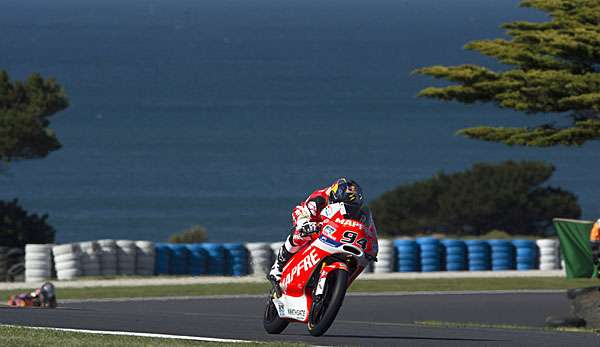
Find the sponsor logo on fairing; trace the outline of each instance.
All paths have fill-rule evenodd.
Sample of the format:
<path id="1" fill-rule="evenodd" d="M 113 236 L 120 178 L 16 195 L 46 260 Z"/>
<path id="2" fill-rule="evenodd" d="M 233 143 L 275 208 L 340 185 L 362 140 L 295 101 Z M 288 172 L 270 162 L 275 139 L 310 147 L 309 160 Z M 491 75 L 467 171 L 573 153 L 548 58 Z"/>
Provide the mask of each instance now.
<path id="1" fill-rule="evenodd" d="M 312 249 L 310 253 L 296 265 L 294 267 L 291 272 L 288 273 L 282 282 L 283 286 L 287 286 L 292 280 L 300 275 L 303 271 L 307 271 L 312 268 L 316 265 L 318 260 L 318 256 L 315 249 Z"/>
<path id="2" fill-rule="evenodd" d="M 362 230 L 363 228 L 364 230 L 364 224 L 353 220 L 347 219 L 336 218 L 335 222 L 341 225 L 348 226 L 357 227 Z"/>
<path id="3" fill-rule="evenodd" d="M 290 316 L 299 316 L 304 317 L 306 314 L 306 310 L 301 309 L 297 309 L 289 308 L 287 310 L 287 314 Z"/>

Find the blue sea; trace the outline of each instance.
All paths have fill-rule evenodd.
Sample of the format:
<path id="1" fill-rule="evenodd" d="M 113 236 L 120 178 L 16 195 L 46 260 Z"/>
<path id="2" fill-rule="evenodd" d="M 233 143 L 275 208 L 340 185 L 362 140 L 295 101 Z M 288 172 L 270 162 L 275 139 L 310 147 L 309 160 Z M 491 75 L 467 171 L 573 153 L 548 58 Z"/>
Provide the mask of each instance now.
<path id="1" fill-rule="evenodd" d="M 197 223 L 207 227 L 212 242 L 281 240 L 290 228 L 290 210 L 313 190 L 330 184 L 337 176 L 349 176 L 360 182 L 370 200 L 397 186 L 430 177 L 439 171 L 452 172 L 466 169 L 476 162 L 497 163 L 506 160 L 537 159 L 554 163 L 557 172 L 549 183 L 577 193 L 586 218 L 600 218 L 599 179 L 600 145 L 592 142 L 580 148 L 527 149 L 469 140 L 453 135 L 458 129 L 483 124 L 517 126 L 553 121 L 553 116 L 526 116 L 489 105 L 463 105 L 416 98 L 420 88 L 444 83 L 410 73 L 416 68 L 429 65 L 474 63 L 499 68 L 495 61 L 462 48 L 467 41 L 505 36 L 500 23 L 516 20 L 544 21 L 545 13 L 518 7 L 518 0 L 286 0 L 91 0 L 3 0 L 0 4 L 0 66 L 15 79 L 25 79 L 32 71 L 56 78 L 65 88 L 72 105 L 52 118 L 52 125 L 64 147 L 43 159 L 14 162 L 0 178 L 0 199 L 17 198 L 26 209 L 39 214 L 48 213 L 59 242 L 112 238 L 162 240 Z"/>

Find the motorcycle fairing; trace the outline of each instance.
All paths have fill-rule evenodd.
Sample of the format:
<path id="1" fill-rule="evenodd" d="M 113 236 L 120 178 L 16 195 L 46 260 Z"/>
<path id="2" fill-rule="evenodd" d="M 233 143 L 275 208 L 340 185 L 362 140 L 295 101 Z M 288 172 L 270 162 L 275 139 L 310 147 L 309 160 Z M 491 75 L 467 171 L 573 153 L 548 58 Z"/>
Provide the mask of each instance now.
<path id="1" fill-rule="evenodd" d="M 280 317 L 290 319 L 296 320 L 304 322 L 308 320 L 308 316 L 310 305 L 312 304 L 312 300 L 305 295 L 299 297 L 295 297 L 287 295 L 283 295 L 278 298 L 274 298 L 273 301 Z"/>

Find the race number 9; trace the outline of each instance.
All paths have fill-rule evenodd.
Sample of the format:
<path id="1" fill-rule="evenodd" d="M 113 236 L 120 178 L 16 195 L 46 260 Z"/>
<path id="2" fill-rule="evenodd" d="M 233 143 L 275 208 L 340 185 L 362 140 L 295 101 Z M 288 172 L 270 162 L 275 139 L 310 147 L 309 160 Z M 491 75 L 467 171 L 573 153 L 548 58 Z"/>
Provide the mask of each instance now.
<path id="1" fill-rule="evenodd" d="M 354 232 L 350 231 L 346 231 L 343 233 L 343 237 L 340 241 L 343 243 L 353 243 L 356 239 L 358 234 Z"/>

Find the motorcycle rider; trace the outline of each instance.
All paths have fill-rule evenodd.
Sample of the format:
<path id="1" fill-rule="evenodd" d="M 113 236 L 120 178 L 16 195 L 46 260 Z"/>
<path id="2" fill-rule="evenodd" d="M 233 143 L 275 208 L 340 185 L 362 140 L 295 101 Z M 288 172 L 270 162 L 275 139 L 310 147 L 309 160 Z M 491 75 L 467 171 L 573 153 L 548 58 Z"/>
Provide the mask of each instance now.
<path id="1" fill-rule="evenodd" d="M 344 203 L 347 214 L 346 218 L 353 219 L 361 222 L 367 226 L 371 232 L 376 233 L 375 228 L 370 211 L 364 203 L 364 199 L 362 190 L 356 181 L 343 177 L 338 179 L 330 186 L 314 191 L 306 200 L 295 207 L 292 213 L 293 228 L 291 233 L 279 250 L 270 272 L 267 277 L 270 281 L 279 282 L 283 269 L 285 265 L 293 255 L 309 244 L 312 239 L 311 235 L 319 231 L 319 223 L 323 221 L 321 215 L 321 211 L 328 205 L 334 203 Z"/>

